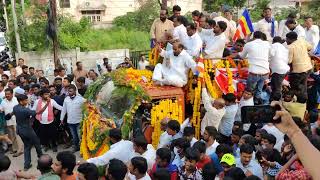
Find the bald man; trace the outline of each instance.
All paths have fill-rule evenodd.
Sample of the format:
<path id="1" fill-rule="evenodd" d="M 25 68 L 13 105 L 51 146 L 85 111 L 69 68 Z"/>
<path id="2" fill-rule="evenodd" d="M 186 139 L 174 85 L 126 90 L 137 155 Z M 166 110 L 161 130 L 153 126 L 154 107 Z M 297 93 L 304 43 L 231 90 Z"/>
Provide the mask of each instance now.
<path id="1" fill-rule="evenodd" d="M 160 46 L 158 50 L 161 52 L 160 55 L 165 58 L 164 59 L 162 64 L 158 63 L 155 67 L 152 79 L 153 79 L 154 83 L 162 86 L 163 85 L 169 85 L 178 87 L 182 87 L 186 85 L 188 80 L 188 73 L 190 69 L 192 70 L 195 75 L 196 73 L 196 63 L 184 48 L 184 46 L 179 42 L 173 44 L 173 50 L 171 51 L 166 51 L 160 48 Z"/>
<path id="2" fill-rule="evenodd" d="M 209 126 L 213 126 L 217 129 L 218 129 L 220 122 L 225 113 L 225 103 L 224 99 L 220 98 L 216 99 L 213 99 L 208 95 L 207 90 L 205 84 L 205 82 L 203 82 L 202 85 L 202 101 L 206 110 L 206 113 L 204 117 L 201 122 L 201 134 L 203 135 L 204 132 L 206 127 Z"/>
<path id="3" fill-rule="evenodd" d="M 168 122 L 170 121 L 170 118 L 165 118 L 161 120 L 160 124 L 161 124 L 160 128 L 163 133 L 161 135 L 159 139 L 159 143 L 158 144 L 157 149 L 167 147 L 169 145 L 172 138 L 173 137 L 166 132 Z"/>
<path id="4" fill-rule="evenodd" d="M 43 179 L 54 180 L 60 180 L 60 177 L 58 175 L 54 174 L 51 167 L 53 159 L 47 154 L 45 154 L 41 156 L 40 157 L 38 160 L 38 164 L 37 168 L 41 173 L 41 177 L 39 177 L 39 180 Z"/>

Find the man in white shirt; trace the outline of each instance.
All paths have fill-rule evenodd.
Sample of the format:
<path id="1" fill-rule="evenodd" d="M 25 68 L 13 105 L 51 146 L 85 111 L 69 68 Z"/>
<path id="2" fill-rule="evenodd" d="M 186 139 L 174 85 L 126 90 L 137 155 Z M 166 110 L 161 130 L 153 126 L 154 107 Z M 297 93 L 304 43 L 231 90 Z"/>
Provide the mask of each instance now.
<path id="1" fill-rule="evenodd" d="M 110 129 L 109 133 L 110 141 L 111 145 L 109 150 L 104 154 L 98 157 L 91 158 L 87 160 L 88 163 L 92 163 L 96 165 L 97 166 L 103 166 L 109 164 L 110 160 L 114 159 L 118 159 L 124 162 L 125 164 L 129 162 L 131 158 L 134 151 L 133 144 L 131 141 L 123 140 L 122 137 L 121 130 L 119 129 L 113 128 L 115 129 Z"/>
<path id="2" fill-rule="evenodd" d="M 144 55 L 141 55 L 138 63 L 138 69 L 140 70 L 144 70 L 147 68 L 145 67 L 149 65 L 149 64 L 148 60 L 147 62 L 146 59 Z"/>
<path id="3" fill-rule="evenodd" d="M 134 152 L 133 157 L 139 156 L 145 158 L 147 161 L 147 166 L 148 170 L 151 170 L 152 167 L 155 162 L 156 156 L 156 152 L 152 145 L 147 143 L 147 141 L 144 136 L 138 136 L 133 139 L 133 147 L 135 154 Z"/>
<path id="4" fill-rule="evenodd" d="M 297 33 L 299 39 L 300 38 L 304 38 L 306 37 L 305 30 L 300 24 L 296 24 L 298 23 L 294 20 L 292 19 L 288 19 L 290 20 L 287 20 L 286 25 L 290 31 L 290 32 L 292 31 Z"/>
<path id="5" fill-rule="evenodd" d="M 253 36 L 254 40 L 246 44 L 245 45 L 242 52 L 239 53 L 240 57 L 243 58 L 248 58 L 249 65 L 248 69 L 249 73 L 247 81 L 247 86 L 251 91 L 255 91 L 255 95 L 256 101 L 260 101 L 261 100 L 261 96 L 262 90 L 264 83 L 269 77 L 269 59 L 270 45 L 268 41 L 263 41 L 263 33 L 260 31 L 256 31 Z"/>
<path id="6" fill-rule="evenodd" d="M 196 63 L 188 53 L 184 50 L 183 49 L 183 45 L 180 43 L 174 43 L 173 47 L 173 51 L 166 52 L 166 51 L 160 48 L 159 51 L 161 51 L 160 55 L 165 58 L 162 64 L 158 63 L 155 67 L 152 78 L 155 83 L 155 84 L 164 85 L 170 85 L 178 87 L 182 87 L 187 84 L 188 78 L 188 73 L 190 69 L 195 73 L 196 73 Z"/>
<path id="7" fill-rule="evenodd" d="M 195 25 L 196 24 L 189 24 L 187 27 L 187 36 L 183 45 L 184 45 L 187 52 L 190 56 L 194 57 L 198 57 L 203 44 L 201 39 L 198 33 L 197 34 L 197 29 Z"/>
<path id="8" fill-rule="evenodd" d="M 207 126 L 205 129 L 205 130 L 203 134 L 203 140 L 205 141 L 206 145 L 206 155 L 210 156 L 212 154 L 216 152 L 216 148 L 217 148 L 219 144 L 216 140 L 217 136 L 218 136 L 218 132 L 216 128 L 212 126 Z"/>
<path id="9" fill-rule="evenodd" d="M 236 96 L 232 93 L 228 93 L 225 95 L 223 95 L 223 99 L 225 100 L 225 113 L 221 120 L 220 124 L 219 125 L 219 134 L 220 132 L 223 136 L 230 137 L 232 133 L 232 129 L 235 119 L 236 114 L 238 109 L 238 105 L 236 102 Z"/>
<path id="10" fill-rule="evenodd" d="M 229 20 L 222 16 L 219 16 L 212 19 L 218 24 L 219 21 L 220 23 L 220 21 L 225 23 L 226 25 L 226 27 L 224 31 L 223 32 L 225 35 L 226 39 L 226 43 L 232 42 L 231 41 L 236 31 L 236 29 L 231 23 Z"/>
<path id="11" fill-rule="evenodd" d="M 55 100 L 51 99 L 50 98 L 50 91 L 47 89 L 42 89 L 39 94 L 41 97 L 40 99 L 36 100 L 33 106 L 32 110 L 37 111 L 41 109 L 45 106 L 47 105 L 47 101 L 50 101 L 50 103 L 42 114 L 38 114 L 37 113 L 36 118 L 40 123 L 39 132 L 40 140 L 41 144 L 45 145 L 45 150 L 43 151 L 47 151 L 50 146 L 51 145 L 53 152 L 57 152 L 57 149 L 56 136 L 58 133 L 55 125 L 54 122 L 53 124 L 55 115 L 53 107 L 54 108 L 61 111 L 63 107 L 59 105 Z"/>
<path id="12" fill-rule="evenodd" d="M 16 76 L 20 76 L 18 75 L 22 74 L 23 70 L 22 72 L 22 66 L 23 66 L 25 62 L 24 63 L 24 59 L 20 58 L 18 60 L 18 64 L 16 68 L 15 67 L 16 71 Z"/>
<path id="13" fill-rule="evenodd" d="M 263 11 L 263 16 L 264 18 L 257 22 L 257 23 L 255 26 L 255 31 L 260 31 L 266 34 L 267 38 L 267 40 L 271 42 L 273 37 L 275 37 L 277 34 L 278 27 L 278 23 L 272 16 L 272 10 L 270 7 L 266 7 Z"/>
<path id="14" fill-rule="evenodd" d="M 173 41 L 178 40 L 182 43 L 184 43 L 184 41 L 187 37 L 187 30 L 185 26 L 183 25 L 182 20 L 183 22 L 183 18 L 182 16 L 178 16 L 173 18 L 173 27 L 174 25 L 173 34 Z"/>
<path id="15" fill-rule="evenodd" d="M 272 91 L 271 96 L 271 100 L 279 101 L 281 99 L 282 89 L 282 83 L 287 73 L 290 69 L 289 64 L 288 66 L 289 59 L 288 57 L 289 53 L 288 49 L 283 45 L 283 40 L 278 36 L 273 39 L 273 44 L 271 45 L 270 54 L 270 67 L 272 75 L 271 76 L 271 85 Z"/>
<path id="16" fill-rule="evenodd" d="M 204 105 L 204 107 L 206 111 L 205 115 L 201 122 L 201 134 L 203 134 L 207 126 L 212 126 L 218 129 L 220 122 L 225 113 L 225 101 L 221 98 L 214 100 L 210 98 L 205 87 L 205 85 L 203 82 L 202 89 L 202 101 Z"/>
<path id="17" fill-rule="evenodd" d="M 313 51 L 315 51 L 317 46 L 319 43 L 319 27 L 317 25 L 313 25 L 313 19 L 310 17 L 306 17 L 305 20 L 305 25 L 306 41 L 309 42 L 313 47 Z"/>
<path id="18" fill-rule="evenodd" d="M 129 164 L 128 169 L 130 173 L 129 178 L 131 180 L 151 180 L 151 179 L 147 172 L 148 168 L 147 164 L 147 160 L 145 158 L 141 157 L 135 157 L 131 159 Z"/>
<path id="19" fill-rule="evenodd" d="M 219 21 L 215 27 L 213 29 L 214 35 L 208 38 L 207 42 L 206 40 L 205 48 L 204 52 L 205 58 L 210 59 L 211 59 L 215 62 L 216 62 L 222 58 L 224 49 L 227 42 L 227 39 L 224 33 L 227 27 L 227 23 L 223 21 Z"/>
<path id="20" fill-rule="evenodd" d="M 211 39 L 214 35 L 213 29 L 216 25 L 216 22 L 214 20 L 210 19 L 209 19 L 207 23 L 207 26 L 206 27 L 202 26 L 198 27 L 198 33 L 201 38 L 201 40 L 202 40 L 204 44 L 205 44 L 209 43 L 207 41 Z M 201 19 L 204 18 L 206 17 L 201 17 Z M 201 26 L 201 23 L 200 24 Z"/>
<path id="21" fill-rule="evenodd" d="M 237 25 L 235 21 L 233 21 L 233 17 L 232 13 L 230 9 L 225 9 L 224 12 L 224 16 L 230 23 L 232 27 L 230 28 L 235 30 L 237 27 Z"/>
<path id="22" fill-rule="evenodd" d="M 64 119 L 65 115 L 68 114 L 67 123 L 71 133 L 73 141 L 74 147 L 74 152 L 79 151 L 80 131 L 80 123 L 82 119 L 82 106 L 85 102 L 85 100 L 82 96 L 78 95 L 76 95 L 76 90 L 77 92 L 75 85 L 71 84 L 68 89 L 68 97 L 66 97 L 64 101 L 60 119 L 62 124 Z"/>
<path id="23" fill-rule="evenodd" d="M 287 17 L 286 19 L 280 21 L 279 24 L 278 36 L 279 36 L 283 39 L 287 38 L 286 37 L 286 34 L 290 32 L 289 28 L 286 25 L 287 20 L 292 19 L 295 21 L 296 21 L 297 17 L 295 13 L 290 13 Z"/>
<path id="24" fill-rule="evenodd" d="M 172 136 L 168 134 L 166 130 L 167 128 L 167 124 L 170 119 L 169 118 L 165 118 L 161 120 L 160 125 L 161 125 L 160 128 L 163 133 L 160 135 L 159 142 L 157 146 L 157 149 L 168 147 L 168 145 L 169 145 L 172 138 Z"/>
<path id="25" fill-rule="evenodd" d="M 16 132 L 16 117 L 14 116 L 10 116 L 12 117 L 8 120 L 6 120 L 8 137 L 12 142 L 12 149 L 11 153 L 14 153 L 14 157 L 20 156 L 23 152 L 18 140 L 19 139 Z M 16 97 L 14 97 L 13 90 L 9 88 L 5 89 L 5 99 L 3 99 L 0 105 L 0 111 L 4 112 L 5 115 L 9 114 L 13 112 L 13 107 L 19 104 Z"/>

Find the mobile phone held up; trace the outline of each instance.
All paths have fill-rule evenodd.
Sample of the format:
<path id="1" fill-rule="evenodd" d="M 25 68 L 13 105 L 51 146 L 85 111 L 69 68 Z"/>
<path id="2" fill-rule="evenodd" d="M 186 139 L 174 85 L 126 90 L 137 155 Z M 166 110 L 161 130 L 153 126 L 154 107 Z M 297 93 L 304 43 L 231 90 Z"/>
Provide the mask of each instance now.
<path id="1" fill-rule="evenodd" d="M 278 106 L 273 107 L 269 105 L 257 105 L 255 106 L 245 106 L 241 108 L 241 117 L 242 123 L 276 123 L 281 121 L 280 119 L 276 120 L 272 120 L 275 115 L 277 110 L 278 110 L 282 109 Z"/>

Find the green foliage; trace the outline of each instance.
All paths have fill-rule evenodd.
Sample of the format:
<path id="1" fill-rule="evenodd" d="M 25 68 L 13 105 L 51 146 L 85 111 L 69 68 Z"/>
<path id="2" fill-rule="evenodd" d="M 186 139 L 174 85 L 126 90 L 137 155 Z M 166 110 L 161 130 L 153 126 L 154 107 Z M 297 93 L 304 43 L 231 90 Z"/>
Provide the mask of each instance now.
<path id="1" fill-rule="evenodd" d="M 277 8 L 273 11 L 277 12 L 275 14 L 275 19 L 278 21 L 286 19 L 289 14 L 292 13 L 298 14 L 299 13 L 299 9 L 291 7 L 289 8 Z"/>
<path id="2" fill-rule="evenodd" d="M 315 1 L 311 1 L 307 6 L 303 8 L 301 12 L 302 18 L 306 16 L 308 16 L 312 17 L 315 23 L 319 25 L 320 25 L 320 1 L 318 0 L 313 0 Z"/>
<path id="3" fill-rule="evenodd" d="M 216 12 L 220 11 L 221 7 L 224 5 L 230 6 L 231 7 L 235 7 L 239 8 L 244 7 L 244 6 L 247 1 L 248 0 L 205 0 L 203 1 L 204 5 L 204 10 L 210 12 Z"/>
<path id="4" fill-rule="evenodd" d="M 144 3 L 138 10 L 133 12 L 129 12 L 125 15 L 117 17 L 114 19 L 113 23 L 115 26 L 124 28 L 128 29 L 132 29 L 140 31 L 149 31 L 152 24 L 155 18 L 159 17 L 159 10 L 160 8 L 158 3 L 154 0 L 149 0 Z"/>
<path id="5" fill-rule="evenodd" d="M 263 9 L 266 7 L 267 7 L 271 0 L 256 0 L 256 4 L 254 6 L 250 11 L 250 16 L 252 21 L 255 22 L 256 22 L 262 18 Z"/>

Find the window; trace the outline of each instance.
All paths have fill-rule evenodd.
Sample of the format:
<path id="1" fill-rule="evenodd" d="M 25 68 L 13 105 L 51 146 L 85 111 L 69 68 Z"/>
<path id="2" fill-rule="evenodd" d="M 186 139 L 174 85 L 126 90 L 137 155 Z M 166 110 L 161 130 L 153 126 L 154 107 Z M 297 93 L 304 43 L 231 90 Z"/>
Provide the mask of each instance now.
<path id="1" fill-rule="evenodd" d="M 90 22 L 94 23 L 95 22 L 100 22 L 101 20 L 101 10 L 83 10 L 85 11 L 81 11 L 83 17 L 87 17 L 88 18 Z"/>
<path id="2" fill-rule="evenodd" d="M 70 0 L 60 0 L 60 8 L 70 8 Z"/>

